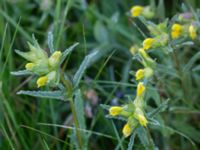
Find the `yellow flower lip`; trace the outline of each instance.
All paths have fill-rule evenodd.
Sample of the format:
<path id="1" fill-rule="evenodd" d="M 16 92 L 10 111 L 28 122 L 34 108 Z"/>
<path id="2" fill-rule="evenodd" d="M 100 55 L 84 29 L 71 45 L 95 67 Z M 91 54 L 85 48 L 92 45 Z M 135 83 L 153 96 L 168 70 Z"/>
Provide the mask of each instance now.
<path id="1" fill-rule="evenodd" d="M 134 6 L 131 8 L 131 13 L 132 17 L 137 17 L 142 13 L 143 9 L 143 7 L 138 5 Z"/>
<path id="2" fill-rule="evenodd" d="M 130 126 L 127 122 L 124 126 L 122 131 L 124 136 L 127 137 L 131 134 L 132 130 L 131 126 Z"/>
<path id="3" fill-rule="evenodd" d="M 122 113 L 123 108 L 119 106 L 114 106 L 109 109 L 109 114 L 112 116 L 116 116 L 120 114 L 121 111 Z"/>
<path id="4" fill-rule="evenodd" d="M 144 69 L 140 69 L 136 72 L 135 76 L 137 81 L 138 80 L 142 80 L 140 79 L 144 78 L 144 73 L 145 73 Z"/>
<path id="5" fill-rule="evenodd" d="M 182 25 L 175 23 L 177 24 L 173 24 L 173 25 L 171 29 L 172 29 L 171 33 L 172 39 L 176 39 L 176 38 L 180 37 L 180 36 L 182 33 L 183 28 Z"/>
<path id="6" fill-rule="evenodd" d="M 152 38 L 148 38 L 143 41 L 143 46 L 144 50 L 147 50 L 151 48 L 155 40 Z"/>
<path id="7" fill-rule="evenodd" d="M 37 84 L 38 88 L 43 86 L 46 85 L 46 84 L 48 80 L 47 76 L 43 76 L 41 77 L 37 80 Z"/>
<path id="8" fill-rule="evenodd" d="M 146 88 L 145 87 L 143 83 L 141 82 L 139 82 L 137 88 L 137 95 L 138 97 L 142 96 L 142 95 L 144 92 Z"/>

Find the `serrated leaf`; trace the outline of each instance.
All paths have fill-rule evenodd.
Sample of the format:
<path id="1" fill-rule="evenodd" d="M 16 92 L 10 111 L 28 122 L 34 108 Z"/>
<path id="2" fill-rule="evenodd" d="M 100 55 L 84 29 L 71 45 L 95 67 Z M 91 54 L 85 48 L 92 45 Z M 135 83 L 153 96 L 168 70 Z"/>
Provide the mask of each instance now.
<path id="1" fill-rule="evenodd" d="M 60 100 L 64 100 L 64 96 L 62 92 L 63 91 L 26 91 L 22 90 L 16 93 L 19 94 L 26 95 L 30 96 L 43 98 L 47 98 Z"/>
<path id="2" fill-rule="evenodd" d="M 81 64 L 79 68 L 75 74 L 73 79 L 74 87 L 76 88 L 79 84 L 82 77 L 85 71 L 90 63 L 91 60 L 92 62 L 92 58 L 98 53 L 96 52 L 94 52 L 86 56 L 82 63 Z"/>
<path id="3" fill-rule="evenodd" d="M 53 44 L 53 36 L 52 32 L 48 32 L 48 46 L 50 50 L 51 55 L 55 50 Z"/>
<path id="4" fill-rule="evenodd" d="M 74 48 L 80 43 L 76 43 L 74 44 L 68 48 L 63 52 L 62 53 L 61 61 L 60 64 L 64 63 L 63 62 L 66 58 L 68 54 L 74 50 Z"/>
<path id="5" fill-rule="evenodd" d="M 11 72 L 11 74 L 16 76 L 27 75 L 33 75 L 33 73 L 27 70 L 19 70 L 21 71 L 17 71 Z"/>

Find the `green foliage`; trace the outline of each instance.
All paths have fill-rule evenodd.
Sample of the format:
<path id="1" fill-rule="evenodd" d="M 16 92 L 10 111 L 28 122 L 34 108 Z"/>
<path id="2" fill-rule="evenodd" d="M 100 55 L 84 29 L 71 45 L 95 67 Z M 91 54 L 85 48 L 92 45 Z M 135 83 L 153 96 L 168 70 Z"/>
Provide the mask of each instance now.
<path id="1" fill-rule="evenodd" d="M 0 5 L 0 149 L 4 150 L 11 149 L 43 149 L 47 150 L 52 149 L 62 150 L 69 149 L 131 149 L 172 149 L 176 150 L 199 149 L 200 145 L 200 126 L 199 122 L 200 108 L 199 100 L 200 96 L 200 54 L 199 50 L 200 40 L 200 10 L 200 0 L 186 0 L 182 1 L 174 0 L 168 1 L 160 0 L 143 1 L 99 0 L 95 1 L 79 0 L 59 0 L 55 1 L 41 0 L 1 0 Z M 143 47 L 142 42 L 147 36 L 161 40 L 151 49 L 146 52 L 152 60 L 146 59 L 147 64 L 153 62 L 154 76 L 144 81 L 146 88 L 144 99 L 144 114 L 148 121 L 147 128 L 137 124 L 129 137 L 125 138 L 122 133 L 123 126 L 127 121 L 126 117 L 108 115 L 110 107 L 118 105 L 123 107 L 129 104 L 129 111 L 137 94 L 136 89 L 137 82 L 134 77 L 136 70 L 142 68 L 142 60 L 139 53 L 133 56 L 129 49 L 134 45 L 138 48 Z M 27 41 L 41 47 L 49 57 L 56 51 L 61 51 L 62 55 L 56 70 L 56 86 L 47 85 L 39 89 L 36 85 L 38 75 L 31 71 L 25 70 L 26 61 L 14 52 L 16 48 L 21 55 L 29 51 Z M 154 19 L 146 19 L 144 15 L 137 18 L 131 18 L 130 10 L 133 5 L 151 6 L 155 12 Z M 192 40 L 187 34 L 186 29 L 189 22 L 178 16 L 190 11 L 196 24 L 198 36 L 196 40 Z M 175 40 L 171 40 L 171 28 L 174 23 L 180 23 L 181 18 L 185 27 L 183 36 Z M 167 32 L 169 40 L 166 45 L 166 37 L 162 32 Z M 25 58 L 32 58 L 28 54 Z"/>

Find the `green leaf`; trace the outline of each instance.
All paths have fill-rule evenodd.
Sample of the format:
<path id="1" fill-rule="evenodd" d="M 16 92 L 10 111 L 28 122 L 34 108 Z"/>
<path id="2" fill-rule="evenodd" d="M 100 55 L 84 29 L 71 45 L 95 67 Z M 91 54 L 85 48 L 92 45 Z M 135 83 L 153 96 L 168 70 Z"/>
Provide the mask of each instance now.
<path id="1" fill-rule="evenodd" d="M 62 91 L 26 91 L 22 90 L 18 92 L 17 93 L 17 94 L 21 94 L 35 97 L 46 98 L 61 100 L 64 100 L 64 97 Z"/>
<path id="2" fill-rule="evenodd" d="M 134 142 L 134 140 L 136 135 L 136 131 L 135 129 L 130 138 L 130 140 L 128 145 L 128 149 L 126 150 L 133 150 Z"/>
<path id="3" fill-rule="evenodd" d="M 107 41 L 107 44 L 109 40 L 108 33 L 108 32 L 105 26 L 101 21 L 97 21 L 95 24 L 94 29 L 94 35 L 96 40 L 101 43 L 106 43 Z"/>
<path id="4" fill-rule="evenodd" d="M 166 18 L 165 17 L 165 10 L 164 1 L 163 0 L 159 0 L 159 3 L 157 9 L 157 14 L 159 14 L 159 17 L 162 19 Z"/>
<path id="5" fill-rule="evenodd" d="M 52 32 L 48 32 L 48 46 L 50 50 L 51 55 L 55 50 L 53 44 L 53 36 Z"/>
<path id="6" fill-rule="evenodd" d="M 184 71 L 182 72 L 189 71 L 197 60 L 200 59 L 200 52 L 197 52 L 189 61 L 185 66 L 183 70 Z"/>
<path id="7" fill-rule="evenodd" d="M 19 70 L 21 71 L 17 71 L 11 72 L 11 74 L 16 76 L 27 75 L 33 75 L 33 73 L 27 70 Z"/>
<path id="8" fill-rule="evenodd" d="M 80 43 L 76 43 L 74 44 L 68 48 L 63 52 L 62 53 L 61 61 L 60 64 L 64 63 L 63 62 L 66 58 L 68 54 L 74 50 L 74 48 Z"/>
<path id="9" fill-rule="evenodd" d="M 73 79 L 74 87 L 75 89 L 79 84 L 81 79 L 85 71 L 92 60 L 97 53 L 96 51 L 92 53 L 88 55 L 87 55 L 81 64 L 79 68 L 75 74 Z"/>
<path id="10" fill-rule="evenodd" d="M 76 89 L 75 96 L 75 101 L 74 105 L 75 103 L 75 108 L 76 112 L 79 125 L 79 127 L 81 130 L 82 131 L 82 129 L 86 129 L 86 125 L 85 118 L 84 113 L 85 115 L 84 111 L 85 113 L 84 108 L 84 101 L 83 101 L 80 89 L 78 89 L 77 91 Z M 81 134 L 84 144 L 84 147 L 88 146 L 87 145 L 88 140 L 88 136 L 84 135 L 87 133 L 82 132 Z"/>
<path id="11" fill-rule="evenodd" d="M 167 108 L 169 100 L 168 98 L 167 100 L 166 100 L 157 108 L 151 112 L 150 111 L 147 115 L 149 116 L 147 117 L 153 117 L 157 115 L 159 113 L 163 111 Z"/>
<path id="12" fill-rule="evenodd" d="M 146 149 L 148 149 L 149 145 L 150 145 L 148 137 L 147 132 L 143 127 L 138 127 L 137 130 L 137 134 L 140 140 L 140 141 L 145 148 Z"/>

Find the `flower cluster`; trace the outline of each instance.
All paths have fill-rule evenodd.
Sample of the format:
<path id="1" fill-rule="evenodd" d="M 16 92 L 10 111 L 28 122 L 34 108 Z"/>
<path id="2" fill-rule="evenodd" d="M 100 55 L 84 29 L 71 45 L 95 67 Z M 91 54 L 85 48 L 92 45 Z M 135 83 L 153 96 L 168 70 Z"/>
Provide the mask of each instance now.
<path id="1" fill-rule="evenodd" d="M 142 21 L 146 21 L 145 24 L 150 31 L 151 37 L 147 37 L 140 45 L 133 45 L 130 49 L 131 55 L 138 55 L 140 59 L 139 59 L 143 66 L 143 68 L 138 69 L 135 73 L 135 79 L 138 83 L 137 88 L 136 97 L 133 102 L 122 106 L 116 106 L 110 107 L 109 112 L 110 116 L 120 116 L 126 118 L 127 122 L 124 126 L 122 131 L 125 137 L 128 137 L 137 126 L 140 125 L 146 127 L 148 122 L 145 111 L 145 96 L 147 84 L 150 79 L 153 75 L 155 71 L 156 67 L 156 62 L 152 59 L 148 53 L 150 50 L 157 49 L 162 49 L 165 47 L 169 47 L 173 40 L 177 40 L 179 38 L 185 38 L 186 40 L 190 39 L 194 40 L 198 39 L 198 34 L 197 23 L 195 23 L 194 19 L 189 12 L 185 18 L 185 14 L 181 14 L 178 21 L 175 24 L 174 21 L 171 25 L 167 19 L 163 22 L 156 24 L 152 22 L 144 20 Z M 152 14 L 151 17 L 147 17 L 145 13 L 147 10 L 145 9 L 152 10 L 149 6 L 145 7 L 139 6 L 132 6 L 131 11 L 132 17 L 142 16 L 146 18 L 150 18 L 154 16 Z M 186 17 L 189 15 L 191 17 Z"/>
<path id="2" fill-rule="evenodd" d="M 144 16 L 146 18 L 153 18 L 155 14 L 154 10 L 149 6 L 146 6 L 144 7 L 136 5 L 137 6 L 134 6 L 132 7 L 130 13 L 131 11 L 131 16 L 133 17 Z"/>
<path id="3" fill-rule="evenodd" d="M 182 37 L 188 38 L 186 37 L 188 37 L 192 39 L 192 40 L 196 40 L 198 35 L 198 24 L 196 20 L 195 22 L 195 19 L 191 13 L 187 12 L 187 13 L 180 14 L 178 18 L 179 18 L 176 23 L 173 24 L 171 28 L 171 35 L 172 39 L 176 39 Z"/>
<path id="4" fill-rule="evenodd" d="M 137 127 L 138 125 L 139 124 L 146 127 L 148 122 L 145 116 L 144 109 L 143 110 L 144 104 L 143 98 L 145 93 L 146 88 L 143 82 L 139 82 L 137 88 L 137 95 L 133 103 L 130 103 L 121 107 L 120 106 L 116 106 L 110 107 L 109 112 L 110 115 L 113 116 L 120 116 L 124 117 L 128 120 L 126 124 L 124 126 L 122 131 L 125 137 L 127 137 L 132 133 L 133 129 Z"/>
<path id="5" fill-rule="evenodd" d="M 41 48 L 37 42 L 38 41 L 34 41 L 34 45 L 33 45 L 28 42 L 28 43 L 30 50 L 29 52 L 24 52 L 17 50 L 16 51 L 18 54 L 24 58 L 29 61 L 25 66 L 26 70 L 31 72 L 39 76 L 39 77 L 37 80 L 37 88 L 47 85 L 53 86 L 58 84 L 59 82 L 60 75 L 59 74 L 59 67 L 61 59 L 62 53 L 59 51 L 55 51 L 49 58 L 47 52 Z"/>

